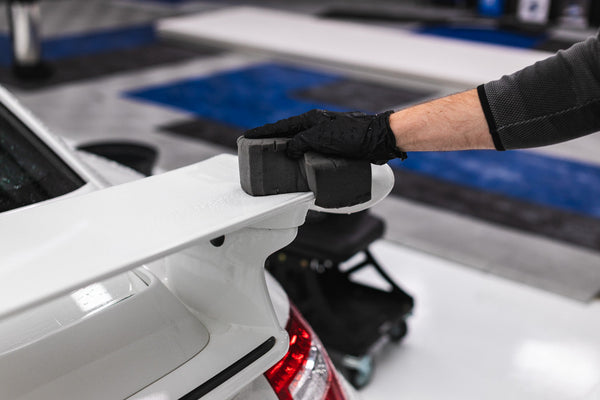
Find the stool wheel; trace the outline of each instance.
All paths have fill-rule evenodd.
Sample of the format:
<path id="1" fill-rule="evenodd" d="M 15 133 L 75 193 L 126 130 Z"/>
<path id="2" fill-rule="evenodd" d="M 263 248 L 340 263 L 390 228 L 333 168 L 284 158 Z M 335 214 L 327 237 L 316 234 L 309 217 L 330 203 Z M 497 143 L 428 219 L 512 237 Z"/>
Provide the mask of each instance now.
<path id="1" fill-rule="evenodd" d="M 395 343 L 399 343 L 406 335 L 408 332 L 408 326 L 405 320 L 400 320 L 392 326 L 388 334 L 389 334 L 390 340 Z"/>
<path id="2" fill-rule="evenodd" d="M 374 362 L 372 356 L 365 356 L 360 359 L 359 365 L 345 366 L 345 375 L 354 388 L 360 389 L 366 386 L 371 380 L 373 376 L 374 368 Z"/>

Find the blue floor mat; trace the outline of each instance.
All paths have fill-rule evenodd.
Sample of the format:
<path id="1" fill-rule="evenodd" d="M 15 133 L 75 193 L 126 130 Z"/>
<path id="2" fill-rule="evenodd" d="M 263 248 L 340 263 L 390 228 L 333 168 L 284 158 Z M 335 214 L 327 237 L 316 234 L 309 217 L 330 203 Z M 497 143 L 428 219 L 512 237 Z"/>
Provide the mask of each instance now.
<path id="1" fill-rule="evenodd" d="M 247 129 L 305 112 L 314 108 L 326 108 L 336 111 L 343 111 L 344 107 L 295 98 L 294 91 L 336 82 L 342 79 L 338 76 L 319 73 L 302 69 L 272 64 L 264 64 L 259 66 L 241 69 L 213 75 L 208 78 L 191 79 L 149 88 L 145 88 L 127 93 L 128 97 L 159 104 L 194 114 L 200 117 Z"/>
<path id="2" fill-rule="evenodd" d="M 526 151 L 509 151 L 505 152 L 487 151 L 465 151 L 461 152 L 431 152 L 413 153 L 404 163 L 394 159 L 390 164 L 395 168 L 402 168 L 428 175 L 451 182 L 501 194 L 522 200 L 600 218 L 600 168 L 595 166 L 542 155 Z"/>

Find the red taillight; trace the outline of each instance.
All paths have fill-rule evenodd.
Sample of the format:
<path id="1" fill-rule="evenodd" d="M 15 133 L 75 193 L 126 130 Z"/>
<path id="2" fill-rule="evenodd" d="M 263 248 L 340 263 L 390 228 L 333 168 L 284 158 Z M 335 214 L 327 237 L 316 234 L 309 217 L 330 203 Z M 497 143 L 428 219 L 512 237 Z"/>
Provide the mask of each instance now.
<path id="1" fill-rule="evenodd" d="M 290 340 L 290 344 L 288 352 L 279 363 L 274 366 L 264 374 L 277 394 L 280 400 L 344 400 L 345 396 L 335 375 L 335 371 L 330 360 L 323 347 L 310 327 L 293 305 L 290 310 L 290 317 L 286 327 Z"/>

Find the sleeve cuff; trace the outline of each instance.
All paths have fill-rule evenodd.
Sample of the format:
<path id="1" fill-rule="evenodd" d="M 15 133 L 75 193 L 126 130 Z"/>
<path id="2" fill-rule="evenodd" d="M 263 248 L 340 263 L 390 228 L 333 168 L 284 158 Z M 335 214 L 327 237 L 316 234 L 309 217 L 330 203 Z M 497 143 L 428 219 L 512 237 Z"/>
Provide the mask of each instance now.
<path id="1" fill-rule="evenodd" d="M 492 137 L 495 148 L 499 151 L 504 151 L 505 149 L 498 134 L 496 125 L 488 100 L 487 96 L 485 92 L 484 86 L 483 84 L 477 87 L 477 91 L 480 102 L 487 122 L 490 133 Z"/>

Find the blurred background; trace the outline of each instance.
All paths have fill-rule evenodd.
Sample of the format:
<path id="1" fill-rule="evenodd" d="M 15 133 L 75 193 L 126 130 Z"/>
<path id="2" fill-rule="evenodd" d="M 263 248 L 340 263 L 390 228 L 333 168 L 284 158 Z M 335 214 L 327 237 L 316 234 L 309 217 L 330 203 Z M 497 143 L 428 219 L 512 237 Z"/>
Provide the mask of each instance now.
<path id="1" fill-rule="evenodd" d="M 163 171 L 194 163 L 220 153 L 236 153 L 236 139 L 244 130 L 317 108 L 374 113 L 403 107 L 478 86 L 595 35 L 600 24 L 600 1 L 587 0 L 376 0 L 199 1 L 191 0 L 16 0 L 0 2 L 0 83 L 17 96 L 52 131 L 77 147 L 109 141 L 142 144 L 158 151 L 157 167 Z M 600 399 L 600 222 L 600 137 L 592 135 L 566 143 L 527 151 L 481 151 L 409 154 L 408 160 L 390 162 L 397 181 L 391 195 L 371 211 L 385 223 L 385 234 L 370 247 L 384 269 L 416 300 L 413 314 L 408 320 L 409 333 L 401 344 L 376 350 L 374 375 L 360 391 L 364 399 Z M 357 278 L 376 286 L 378 277 L 366 272 Z"/>

